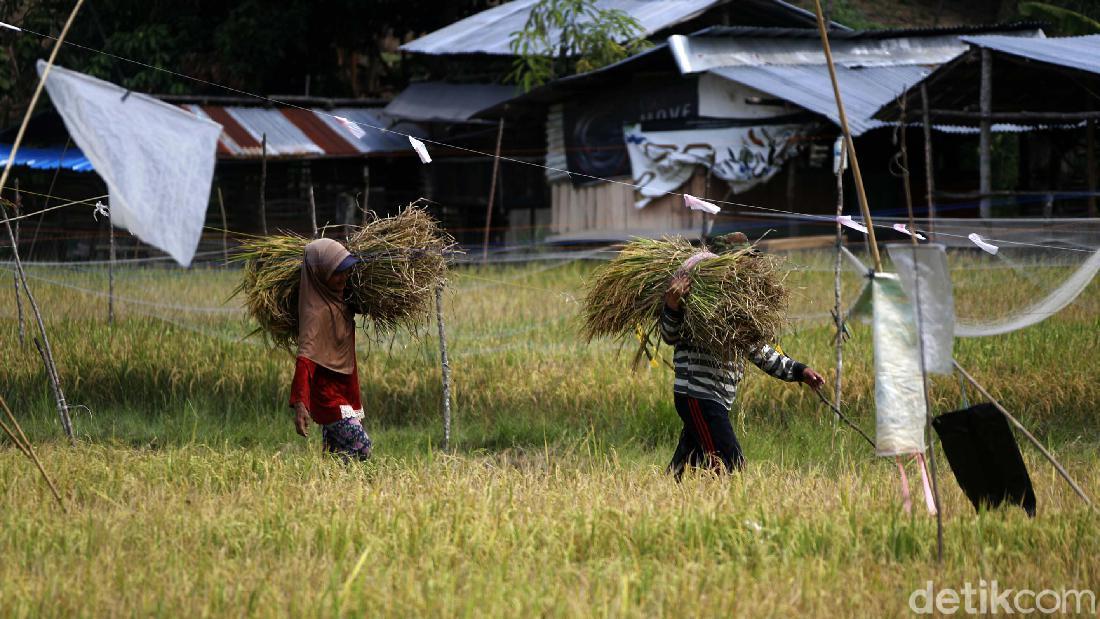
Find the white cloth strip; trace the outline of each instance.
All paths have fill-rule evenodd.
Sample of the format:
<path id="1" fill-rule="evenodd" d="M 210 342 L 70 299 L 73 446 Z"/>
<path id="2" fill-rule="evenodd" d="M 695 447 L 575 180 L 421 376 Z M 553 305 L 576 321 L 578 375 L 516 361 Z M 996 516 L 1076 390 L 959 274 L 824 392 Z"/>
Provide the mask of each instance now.
<path id="1" fill-rule="evenodd" d="M 347 130 L 349 131 L 356 140 L 360 139 L 365 135 L 365 131 L 360 127 L 345 117 L 334 115 L 333 117 Z"/>
<path id="2" fill-rule="evenodd" d="M 412 147 L 418 155 L 423 164 L 431 163 L 432 160 L 424 143 L 417 139 L 411 136 L 407 136 Z"/>
<path id="3" fill-rule="evenodd" d="M 976 233 L 970 233 L 967 238 L 980 248 L 985 251 L 993 255 L 997 254 L 999 250 L 999 247 L 991 244 L 983 240 L 981 236 Z"/>
<path id="4" fill-rule="evenodd" d="M 915 233 L 910 231 L 905 224 L 899 223 L 893 224 L 893 229 L 899 232 L 910 236 L 914 236 L 919 240 L 927 240 L 924 236 L 918 232 Z"/>
<path id="5" fill-rule="evenodd" d="M 867 234 L 868 230 L 865 226 L 853 220 L 851 216 L 839 216 L 835 218 L 837 222 L 844 226 L 858 231 Z"/>
<path id="6" fill-rule="evenodd" d="M 686 207 L 692 210 L 702 211 L 712 214 L 718 214 L 722 209 L 716 205 L 685 193 L 684 195 L 684 202 Z"/>

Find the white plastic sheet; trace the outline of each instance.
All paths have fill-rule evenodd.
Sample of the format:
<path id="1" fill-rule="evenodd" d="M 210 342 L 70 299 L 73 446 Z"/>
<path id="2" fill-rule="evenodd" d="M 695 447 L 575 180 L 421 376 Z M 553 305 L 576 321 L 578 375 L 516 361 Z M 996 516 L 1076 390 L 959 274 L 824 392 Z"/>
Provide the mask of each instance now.
<path id="1" fill-rule="evenodd" d="M 876 273 L 872 282 L 876 418 L 876 454 L 883 456 L 923 453 L 925 449 L 926 404 L 920 367 L 920 357 L 913 308 L 896 274 Z"/>
<path id="2" fill-rule="evenodd" d="M 119 86 L 54 65 L 46 81 L 46 88 L 69 133 L 107 185 L 112 224 L 131 232 L 143 241 L 168 253 L 182 266 L 188 266 L 194 256 L 205 219 L 214 167 L 217 140 L 223 129 L 219 124 L 142 94 L 129 93 Z M 41 76 L 46 63 L 40 60 L 37 69 Z"/>
<path id="3" fill-rule="evenodd" d="M 955 330 L 955 315 L 952 286 L 944 246 L 936 244 L 914 246 L 909 243 L 888 245 L 888 252 L 898 272 L 902 286 L 915 307 L 918 296 L 916 276 L 919 272 L 920 326 L 925 356 L 925 368 L 928 373 L 953 374 L 953 349 Z"/>

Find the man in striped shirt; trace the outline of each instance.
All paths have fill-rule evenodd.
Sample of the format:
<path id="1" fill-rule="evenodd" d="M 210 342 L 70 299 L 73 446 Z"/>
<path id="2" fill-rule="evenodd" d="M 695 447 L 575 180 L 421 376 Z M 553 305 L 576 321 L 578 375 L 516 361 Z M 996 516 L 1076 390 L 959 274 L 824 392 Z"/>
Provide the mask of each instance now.
<path id="1" fill-rule="evenodd" d="M 704 466 L 730 472 L 744 467 L 744 457 L 730 421 L 729 413 L 744 371 L 741 361 L 725 361 L 702 350 L 681 336 L 684 316 L 681 300 L 688 293 L 691 281 L 688 272 L 683 272 L 674 277 L 666 294 L 660 329 L 663 341 L 675 347 L 674 360 L 675 377 L 674 386 L 675 405 L 684 425 L 669 469 L 679 481 L 686 466 Z M 804 382 L 817 391 L 825 382 L 817 372 L 790 358 L 768 345 L 761 345 L 749 357 L 752 362 L 771 376 L 789 382 Z"/>

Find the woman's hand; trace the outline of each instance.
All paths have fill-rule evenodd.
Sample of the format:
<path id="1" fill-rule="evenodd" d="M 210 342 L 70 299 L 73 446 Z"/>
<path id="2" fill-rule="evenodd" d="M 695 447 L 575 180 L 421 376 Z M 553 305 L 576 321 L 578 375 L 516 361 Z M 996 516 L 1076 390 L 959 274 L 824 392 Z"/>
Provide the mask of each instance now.
<path id="1" fill-rule="evenodd" d="M 687 273 L 682 273 L 673 277 L 665 296 L 665 300 L 666 306 L 675 311 L 680 311 L 682 298 L 687 294 L 690 289 L 691 283 L 690 275 Z"/>
<path id="2" fill-rule="evenodd" d="M 295 417 L 294 421 L 296 432 L 303 437 L 308 437 L 308 433 L 309 425 L 311 420 L 309 412 L 304 403 L 298 402 L 295 406 Z"/>

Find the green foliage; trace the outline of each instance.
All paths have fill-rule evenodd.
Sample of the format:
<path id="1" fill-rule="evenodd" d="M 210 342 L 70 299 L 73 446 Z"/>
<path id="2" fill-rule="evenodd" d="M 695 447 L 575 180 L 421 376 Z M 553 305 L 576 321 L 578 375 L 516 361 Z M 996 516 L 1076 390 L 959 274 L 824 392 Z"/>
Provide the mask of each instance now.
<path id="1" fill-rule="evenodd" d="M 1083 13 L 1049 3 L 1028 1 L 1019 3 L 1019 12 L 1021 16 L 1030 19 L 1050 23 L 1048 34 L 1059 36 L 1076 36 L 1100 33 L 1100 21 L 1092 18 Z"/>
<path id="2" fill-rule="evenodd" d="M 512 33 L 510 48 L 516 58 L 507 79 L 518 84 L 526 91 L 548 82 L 569 72 L 582 73 L 603 67 L 628 57 L 650 46 L 644 38 L 644 29 L 636 19 L 619 9 L 598 9 L 594 0 L 541 0 L 532 9 L 523 29 Z"/>

